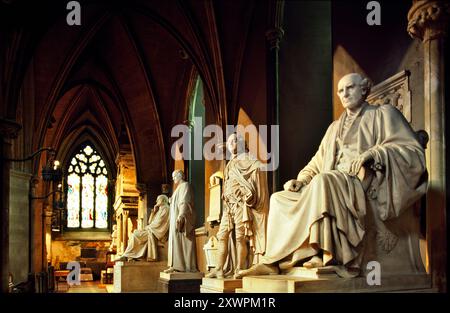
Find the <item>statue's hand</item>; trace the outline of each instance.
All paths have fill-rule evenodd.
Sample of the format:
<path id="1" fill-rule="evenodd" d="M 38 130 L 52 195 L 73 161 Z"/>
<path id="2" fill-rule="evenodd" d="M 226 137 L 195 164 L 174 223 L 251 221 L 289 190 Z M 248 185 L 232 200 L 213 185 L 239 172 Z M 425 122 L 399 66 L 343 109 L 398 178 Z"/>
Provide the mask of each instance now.
<path id="1" fill-rule="evenodd" d="M 367 151 L 365 152 L 356 158 L 351 162 L 350 167 L 349 175 L 354 176 L 358 175 L 359 172 L 362 166 L 368 161 L 373 159 L 372 155 L 368 152 Z"/>
<path id="2" fill-rule="evenodd" d="M 156 214 L 158 210 L 159 209 L 159 205 L 157 204 L 156 204 L 153 209 Z"/>
<path id="3" fill-rule="evenodd" d="M 184 227 L 185 220 L 183 216 L 178 216 L 176 223 L 176 229 L 178 232 L 182 232 L 182 231 Z"/>
<path id="4" fill-rule="evenodd" d="M 295 179 L 290 179 L 292 180 L 287 181 L 283 186 L 284 191 L 289 191 L 291 185 L 294 180 Z"/>
<path id="5" fill-rule="evenodd" d="M 293 179 L 292 179 L 285 183 L 283 187 L 285 191 L 288 191 L 297 192 L 306 184 L 302 181 L 300 181 Z"/>

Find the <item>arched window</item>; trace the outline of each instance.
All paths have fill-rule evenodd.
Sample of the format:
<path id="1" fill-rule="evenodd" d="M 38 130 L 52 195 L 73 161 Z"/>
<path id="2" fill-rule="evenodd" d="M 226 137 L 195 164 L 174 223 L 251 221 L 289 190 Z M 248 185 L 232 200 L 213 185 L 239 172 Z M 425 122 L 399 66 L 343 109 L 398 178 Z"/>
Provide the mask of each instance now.
<path id="1" fill-rule="evenodd" d="M 66 180 L 67 186 L 67 229 L 87 229 L 91 228 L 100 229 L 108 229 L 108 173 L 105 162 L 103 160 L 91 144 L 85 142 L 69 161 Z"/>
<path id="2" fill-rule="evenodd" d="M 190 98 L 189 115 L 190 125 L 197 129 L 197 132 L 191 129 L 190 138 L 190 155 L 188 180 L 192 184 L 194 193 L 194 199 L 199 199 L 195 201 L 196 214 L 197 212 L 196 225 L 198 227 L 203 226 L 204 222 L 204 204 L 205 192 L 204 188 L 205 182 L 205 162 L 203 154 L 199 155 L 200 159 L 197 159 L 195 153 L 194 144 L 196 140 L 195 136 L 202 136 L 205 123 L 205 114 L 204 95 L 203 84 L 201 79 L 198 75 Z M 202 152 L 204 143 L 202 138 L 201 145 L 201 150 Z"/>

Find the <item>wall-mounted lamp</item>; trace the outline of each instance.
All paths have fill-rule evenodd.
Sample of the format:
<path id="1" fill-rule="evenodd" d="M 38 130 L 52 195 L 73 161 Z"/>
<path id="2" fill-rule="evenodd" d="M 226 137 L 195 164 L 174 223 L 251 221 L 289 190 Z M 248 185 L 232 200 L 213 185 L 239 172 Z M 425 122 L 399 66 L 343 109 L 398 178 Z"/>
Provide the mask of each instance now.
<path id="1" fill-rule="evenodd" d="M 60 166 L 60 162 L 54 158 L 56 151 L 53 147 L 45 147 L 41 148 L 29 156 L 25 158 L 21 159 L 12 159 L 6 158 L 5 161 L 14 162 L 24 162 L 32 159 L 36 156 L 44 151 L 49 151 L 49 155 L 50 155 L 46 164 L 42 169 L 42 176 L 43 180 L 47 182 L 51 181 L 56 182 L 61 181 L 63 175 L 62 170 Z"/>
<path id="2" fill-rule="evenodd" d="M 51 157 L 43 168 L 42 171 L 42 177 L 44 181 L 50 181 L 57 182 L 61 181 L 62 177 L 62 170 L 60 166 L 60 162 L 57 160 L 55 160 Z"/>

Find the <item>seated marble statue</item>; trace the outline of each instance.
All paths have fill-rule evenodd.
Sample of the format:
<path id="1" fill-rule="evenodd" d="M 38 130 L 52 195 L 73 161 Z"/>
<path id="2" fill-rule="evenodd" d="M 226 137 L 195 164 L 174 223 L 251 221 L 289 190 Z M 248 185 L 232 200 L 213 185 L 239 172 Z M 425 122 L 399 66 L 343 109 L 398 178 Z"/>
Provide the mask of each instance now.
<path id="1" fill-rule="evenodd" d="M 196 261 L 195 226 L 194 194 L 191 185 L 184 180 L 184 173 L 180 170 L 176 170 L 171 174 L 176 188 L 170 200 L 170 217 L 168 247 L 168 269 L 164 270 L 165 273 L 182 272 L 198 272 Z"/>
<path id="2" fill-rule="evenodd" d="M 169 225 L 169 203 L 167 196 L 163 195 L 159 195 L 155 205 L 149 217 L 147 226 L 145 226 L 143 230 L 135 230 L 129 239 L 127 248 L 123 254 L 118 260 L 119 261 L 138 259 L 146 257 L 146 261 L 158 261 L 158 255 L 157 250 L 158 244 L 166 242 Z"/>
<path id="3" fill-rule="evenodd" d="M 383 221 L 398 217 L 426 192 L 426 184 L 420 179 L 426 169 L 424 151 L 418 141 L 414 132 L 400 111 L 391 105 L 371 106 L 365 100 L 370 90 L 369 80 L 356 73 L 345 75 L 338 83 L 338 95 L 345 110 L 338 120 L 334 121 L 329 127 L 316 153 L 309 163 L 300 171 L 296 179 L 288 181 L 284 186 L 284 191 L 274 193 L 270 199 L 270 209 L 268 219 L 266 252 L 261 263 L 250 268 L 239 272 L 239 276 L 275 274 L 295 266 L 314 268 L 332 265 L 350 274 L 359 273 L 361 268 L 363 239 L 365 235 L 366 195 L 362 182 L 358 177 L 358 173 L 370 163 L 383 168 L 383 174 L 375 177 L 378 181 L 378 189 L 370 198 L 376 200 L 375 214 Z"/>
<path id="4" fill-rule="evenodd" d="M 265 246 L 266 218 L 268 210 L 268 197 L 266 172 L 261 170 L 261 162 L 249 154 L 246 150 L 244 137 L 236 134 L 229 135 L 226 145 L 231 155 L 231 159 L 227 164 L 224 173 L 224 183 L 222 199 L 223 199 L 224 208 L 217 236 L 218 240 L 218 249 L 217 264 L 214 270 L 205 277 L 211 278 L 224 278 L 224 265 L 228 252 L 228 240 L 233 229 L 234 229 L 236 248 L 236 265 L 234 269 L 235 274 L 239 271 L 247 268 L 246 262 L 250 252 L 253 265 L 258 263 L 265 250 Z M 248 251 L 247 242 L 249 243 L 250 251 Z"/>

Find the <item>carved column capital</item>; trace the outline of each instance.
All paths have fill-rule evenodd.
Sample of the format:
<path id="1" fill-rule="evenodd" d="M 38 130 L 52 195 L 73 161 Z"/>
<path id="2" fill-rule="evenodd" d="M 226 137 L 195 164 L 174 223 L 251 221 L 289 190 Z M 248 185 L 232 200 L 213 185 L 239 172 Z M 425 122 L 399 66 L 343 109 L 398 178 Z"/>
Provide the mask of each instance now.
<path id="1" fill-rule="evenodd" d="M 411 8 L 408 13 L 408 23 L 407 30 L 411 37 L 415 37 L 420 39 L 424 42 L 426 41 L 444 37 L 447 32 L 448 24 L 450 13 L 450 2 L 439 0 L 414 0 Z"/>
<path id="2" fill-rule="evenodd" d="M 0 118 L 0 135 L 5 138 L 10 139 L 14 139 L 18 136 L 18 132 L 21 130 L 22 126 L 18 123 L 14 121 L 2 118 Z"/>
<path id="3" fill-rule="evenodd" d="M 143 200 L 148 191 L 147 188 L 147 184 L 143 183 L 137 183 L 135 187 L 136 187 L 136 188 L 139 192 L 139 196 L 140 200 Z"/>
<path id="4" fill-rule="evenodd" d="M 167 195 L 170 193 L 170 186 L 172 185 L 168 184 L 161 184 L 161 190 L 162 194 Z"/>
<path id="5" fill-rule="evenodd" d="M 269 44 L 269 46 L 270 50 L 275 49 L 279 50 L 279 45 L 284 34 L 284 30 L 280 27 L 276 27 L 274 28 L 269 30 L 265 32 L 266 39 Z"/>

